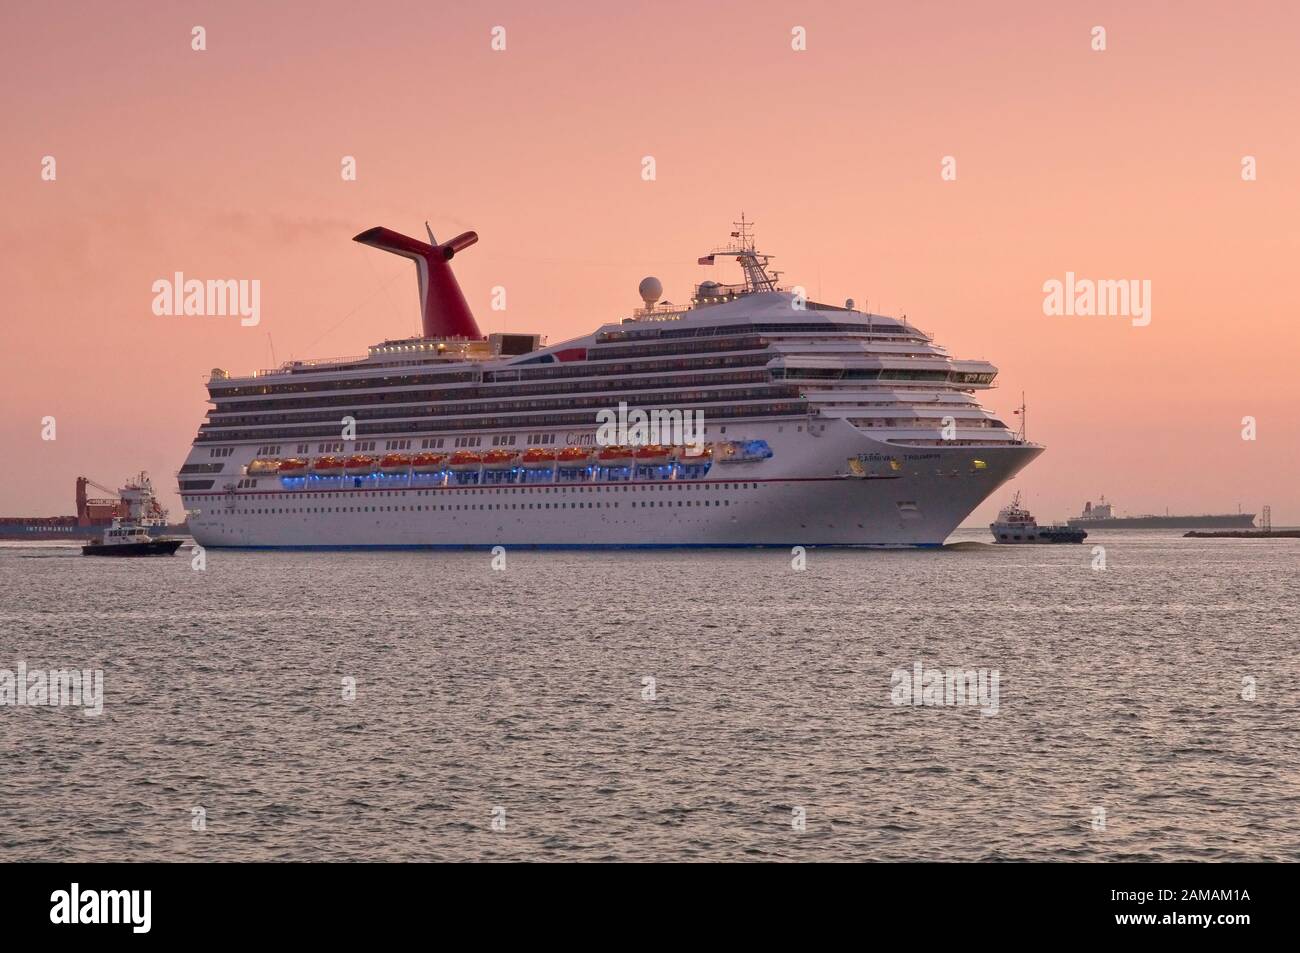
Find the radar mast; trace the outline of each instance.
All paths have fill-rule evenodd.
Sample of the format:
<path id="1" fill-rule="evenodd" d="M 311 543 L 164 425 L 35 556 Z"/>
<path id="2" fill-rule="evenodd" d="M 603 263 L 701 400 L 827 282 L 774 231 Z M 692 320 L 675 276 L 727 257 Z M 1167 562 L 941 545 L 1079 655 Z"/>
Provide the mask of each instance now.
<path id="1" fill-rule="evenodd" d="M 734 230 L 730 233 L 730 240 L 726 245 L 715 248 L 707 257 L 699 259 L 701 264 L 712 264 L 717 255 L 734 256 L 745 275 L 745 293 L 777 291 L 780 272 L 768 269 L 771 256 L 757 252 L 753 234 L 754 222 L 746 219 L 742 210 L 740 220 L 733 223 Z"/>

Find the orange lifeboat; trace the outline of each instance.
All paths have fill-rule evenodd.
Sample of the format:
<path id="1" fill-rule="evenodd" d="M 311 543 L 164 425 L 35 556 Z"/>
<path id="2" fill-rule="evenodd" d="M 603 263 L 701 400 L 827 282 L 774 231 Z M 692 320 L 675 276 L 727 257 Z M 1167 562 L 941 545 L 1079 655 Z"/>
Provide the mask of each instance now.
<path id="1" fill-rule="evenodd" d="M 379 468 L 381 473 L 392 475 L 402 475 L 407 473 L 411 465 L 411 456 L 401 453 L 388 453 L 380 461 Z"/>
<path id="2" fill-rule="evenodd" d="M 483 459 L 477 452 L 461 450 L 453 453 L 449 459 L 448 468 L 453 471 L 460 472 L 477 471 Z"/>
<path id="3" fill-rule="evenodd" d="M 344 473 L 345 462 L 342 458 L 335 456 L 325 456 L 317 458 L 313 463 L 311 470 L 314 475 L 324 477 L 340 476 Z"/>
<path id="4" fill-rule="evenodd" d="M 483 466 L 487 469 L 499 470 L 508 469 L 513 467 L 519 455 L 516 450 L 494 449 L 483 454 L 482 458 Z"/>
<path id="5" fill-rule="evenodd" d="M 247 473 L 251 476 L 266 474 L 270 474 L 278 472 L 280 461 L 276 458 L 258 458 L 250 462 L 247 467 Z"/>
<path id="6" fill-rule="evenodd" d="M 602 447 L 597 453 L 597 461 L 600 466 L 611 467 L 622 467 L 631 465 L 634 459 L 633 452 L 630 448 L 619 446 Z"/>
<path id="7" fill-rule="evenodd" d="M 440 472 L 443 468 L 443 462 L 446 455 L 431 453 L 417 453 L 412 458 L 411 462 L 414 472 L 423 474 Z"/>
<path id="8" fill-rule="evenodd" d="M 524 468 L 531 469 L 549 469 L 556 460 L 556 452 L 545 448 L 530 448 L 522 454 L 521 463 Z"/>
<path id="9" fill-rule="evenodd" d="M 281 460 L 278 466 L 278 471 L 282 476 L 305 475 L 309 465 L 307 460 L 296 458 Z"/>
<path id="10" fill-rule="evenodd" d="M 377 464 L 373 457 L 362 454 L 349 456 L 345 462 L 345 471 L 347 475 L 358 476 L 367 475 L 373 473 L 377 470 Z"/>
<path id="11" fill-rule="evenodd" d="M 559 467 L 569 469 L 578 469 L 585 468 L 591 461 L 591 452 L 588 448 L 576 447 L 567 447 L 559 451 L 556 457 Z"/>
<path id="12" fill-rule="evenodd" d="M 669 448 L 659 445 L 645 445 L 636 449 L 635 456 L 638 462 L 644 464 L 658 464 L 667 462 L 669 455 Z"/>

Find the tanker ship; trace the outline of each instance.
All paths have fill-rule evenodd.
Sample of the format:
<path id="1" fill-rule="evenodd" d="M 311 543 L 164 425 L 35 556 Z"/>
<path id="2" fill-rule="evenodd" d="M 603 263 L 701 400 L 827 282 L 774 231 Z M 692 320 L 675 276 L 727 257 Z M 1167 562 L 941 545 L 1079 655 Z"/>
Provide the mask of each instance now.
<path id="1" fill-rule="evenodd" d="M 416 265 L 423 323 L 421 336 L 381 341 L 361 357 L 287 363 L 243 376 L 215 368 L 207 381 L 210 407 L 177 477 L 191 532 L 202 546 L 264 548 L 432 547 L 939 546 L 966 515 L 1043 451 L 980 404 L 977 394 L 992 387 L 998 369 L 988 361 L 956 359 L 906 319 L 809 300 L 801 288 L 783 288 L 743 216 L 728 240 L 697 263 L 739 265 L 740 282 L 699 281 L 685 306 L 669 304 L 656 277 L 640 281 L 641 306 L 586 335 L 547 346 L 541 334 L 482 334 L 451 271 L 451 259 L 479 240 L 471 231 L 440 244 L 428 228 L 428 243 L 379 226 L 355 236 L 356 242 L 411 259 Z"/>
<path id="2" fill-rule="evenodd" d="M 1068 525 L 1075 528 L 1090 529 L 1151 528 L 1176 529 L 1220 528 L 1254 528 L 1255 513 L 1189 515 L 1153 515 L 1119 516 L 1115 514 L 1113 506 L 1103 498 L 1095 505 L 1088 500 L 1080 516 L 1068 519 Z"/>

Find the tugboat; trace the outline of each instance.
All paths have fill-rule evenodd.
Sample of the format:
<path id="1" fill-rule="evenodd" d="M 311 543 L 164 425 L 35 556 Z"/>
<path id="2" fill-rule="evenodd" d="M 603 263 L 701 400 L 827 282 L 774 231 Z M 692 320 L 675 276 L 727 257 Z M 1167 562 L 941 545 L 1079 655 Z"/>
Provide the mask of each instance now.
<path id="1" fill-rule="evenodd" d="M 1030 512 L 1021 505 L 1020 496 L 1018 491 L 1010 504 L 1001 509 L 995 522 L 989 525 L 996 543 L 1081 543 L 1087 536 L 1086 531 L 1065 525 L 1051 525 L 1040 527 Z"/>
<path id="2" fill-rule="evenodd" d="M 83 556 L 136 556 L 173 555 L 182 543 L 183 539 L 149 536 L 149 528 L 166 526 L 166 512 L 156 502 L 147 473 L 143 472 L 121 489 L 121 499 L 126 509 L 125 515 L 116 517 L 101 537 L 82 547 Z"/>
<path id="3" fill-rule="evenodd" d="M 156 538 L 149 536 L 146 529 L 142 526 L 115 519 L 112 526 L 106 530 L 102 538 L 82 546 L 82 554 L 89 556 L 138 556 L 173 555 L 183 542 L 181 539 L 162 537 Z"/>

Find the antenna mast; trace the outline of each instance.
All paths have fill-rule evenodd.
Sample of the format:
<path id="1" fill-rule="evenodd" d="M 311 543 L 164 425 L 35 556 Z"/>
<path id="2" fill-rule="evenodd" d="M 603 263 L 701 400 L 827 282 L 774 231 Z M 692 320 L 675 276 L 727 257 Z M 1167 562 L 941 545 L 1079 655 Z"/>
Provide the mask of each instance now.
<path id="1" fill-rule="evenodd" d="M 732 224 L 738 230 L 731 232 L 731 243 L 719 251 L 735 255 L 745 274 L 750 292 L 769 291 L 777 291 L 776 279 L 780 274 L 776 272 L 768 273 L 767 266 L 771 257 L 757 252 L 754 241 L 753 232 L 754 222 L 746 219 L 742 210 L 740 220 Z"/>

